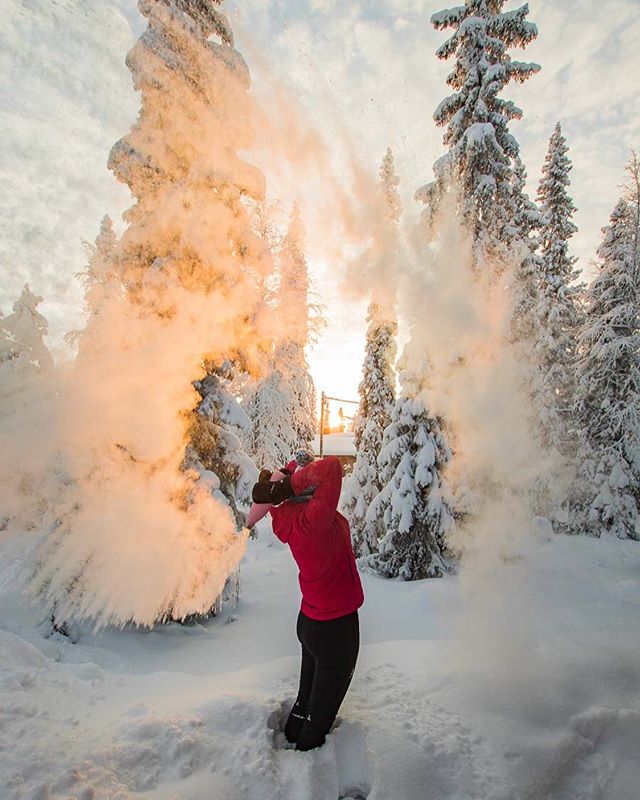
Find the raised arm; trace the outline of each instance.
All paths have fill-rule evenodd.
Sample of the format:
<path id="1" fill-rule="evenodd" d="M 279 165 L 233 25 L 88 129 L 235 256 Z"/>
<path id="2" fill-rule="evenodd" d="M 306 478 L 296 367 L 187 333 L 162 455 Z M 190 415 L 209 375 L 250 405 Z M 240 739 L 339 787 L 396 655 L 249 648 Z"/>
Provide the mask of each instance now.
<path id="1" fill-rule="evenodd" d="M 310 529 L 330 525 L 336 512 L 340 496 L 342 481 L 342 467 L 339 459 L 334 456 L 330 456 L 314 462 L 294 473 L 291 477 L 291 486 L 296 495 L 302 494 L 308 487 L 317 486 L 310 500 L 306 503 L 301 522 Z"/>

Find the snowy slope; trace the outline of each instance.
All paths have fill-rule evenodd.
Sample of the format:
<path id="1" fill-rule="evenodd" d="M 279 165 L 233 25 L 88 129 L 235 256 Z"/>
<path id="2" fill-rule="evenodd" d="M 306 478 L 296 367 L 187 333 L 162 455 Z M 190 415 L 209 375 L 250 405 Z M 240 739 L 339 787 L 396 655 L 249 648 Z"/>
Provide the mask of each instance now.
<path id="1" fill-rule="evenodd" d="M 637 745 L 640 740 L 640 645 L 640 548 L 625 542 L 557 537 L 538 542 L 538 558 L 526 571 L 538 592 L 549 596 L 553 618 L 523 621 L 522 635 L 535 640 L 535 663 L 489 674 L 466 647 L 463 631 L 463 582 L 456 578 L 406 584 L 364 575 L 367 602 L 362 611 L 363 646 L 354 682 L 337 725 L 324 748 L 303 755 L 282 747 L 281 719 L 295 691 L 298 663 L 294 626 L 298 603 L 296 576 L 288 551 L 270 534 L 266 521 L 257 540 L 252 540 L 242 570 L 242 599 L 238 607 L 203 626 L 170 626 L 152 631 L 108 630 L 97 639 L 85 631 L 75 646 L 59 636 L 41 638 L 37 610 L 25 607 L 19 593 L 23 563 L 35 540 L 29 534 L 6 535 L 0 543 L 0 752 L 0 797 L 4 800 L 58 798 L 82 800 L 128 800 L 135 797 L 183 800 L 326 800 L 360 794 L 374 800 L 550 798 L 554 800 L 636 800 L 640 784 Z"/>

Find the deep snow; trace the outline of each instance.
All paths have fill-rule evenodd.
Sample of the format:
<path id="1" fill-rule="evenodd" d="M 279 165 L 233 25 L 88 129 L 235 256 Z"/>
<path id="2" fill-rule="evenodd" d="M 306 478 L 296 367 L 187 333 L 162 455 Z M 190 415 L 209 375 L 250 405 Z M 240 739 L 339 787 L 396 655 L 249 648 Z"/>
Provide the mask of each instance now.
<path id="1" fill-rule="evenodd" d="M 296 572 L 287 549 L 272 536 L 265 519 L 243 562 L 241 604 L 203 625 L 162 627 L 155 630 L 106 630 L 97 637 L 85 630 L 76 645 L 57 634 L 47 639 L 38 632 L 39 610 L 26 606 L 19 592 L 26 558 L 36 539 L 30 533 L 4 534 L 0 542 L 0 799 L 5 800 L 58 798 L 84 800 L 151 798 L 158 800 L 321 800 L 361 796 L 376 800 L 482 800 L 538 798 L 557 800 L 636 800 L 640 795 L 640 701 L 640 547 L 632 542 L 541 536 L 520 562 L 503 566 L 518 586 L 525 576 L 554 612 L 546 619 L 523 618 L 518 630 L 537 644 L 532 665 L 490 673 L 464 641 L 464 582 L 455 577 L 407 584 L 363 575 L 367 601 L 361 612 L 363 647 L 353 684 L 326 747 L 303 755 L 283 747 L 280 726 L 296 688 L 299 653 L 294 628 L 299 601 Z"/>

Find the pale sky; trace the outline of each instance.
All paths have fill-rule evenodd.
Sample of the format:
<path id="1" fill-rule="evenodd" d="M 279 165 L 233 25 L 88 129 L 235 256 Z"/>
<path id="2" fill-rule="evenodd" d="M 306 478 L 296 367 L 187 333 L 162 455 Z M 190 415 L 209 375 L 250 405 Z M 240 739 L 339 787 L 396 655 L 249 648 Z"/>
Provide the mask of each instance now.
<path id="1" fill-rule="evenodd" d="M 6 314 L 25 281 L 46 299 L 41 308 L 50 321 L 49 347 L 59 356 L 63 334 L 80 323 L 81 291 L 73 276 L 84 264 L 81 239 L 93 241 L 105 212 L 117 220 L 132 200 L 105 167 L 110 146 L 130 128 L 140 106 L 123 59 L 145 24 L 133 0 L 4 0 L 0 29 L 0 176 L 3 190 L 0 199 L 0 309 Z M 317 131 L 333 155 L 331 178 L 341 179 L 345 165 L 357 165 L 375 176 L 387 146 L 394 150 L 408 227 L 414 222 L 420 209 L 411 198 L 416 188 L 431 179 L 433 162 L 442 152 L 442 133 L 431 120 L 436 105 L 449 93 L 444 81 L 449 65 L 438 61 L 433 53 L 445 37 L 431 28 L 429 16 L 449 4 L 434 0 L 250 0 L 224 3 L 236 33 L 236 44 L 252 70 L 254 92 L 265 102 L 276 88 L 310 129 Z M 573 161 L 572 188 L 579 231 L 571 245 L 581 267 L 588 269 L 603 227 L 616 201 L 630 149 L 640 144 L 640 102 L 637 90 L 637 53 L 640 42 L 640 3 L 636 0 L 531 0 L 529 20 L 539 25 L 539 39 L 516 57 L 540 63 L 542 71 L 522 86 L 510 86 L 503 96 L 514 99 L 524 112 L 523 120 L 512 125 L 529 173 L 529 191 L 534 194 L 549 137 L 556 121 L 561 120 Z M 309 259 L 329 325 L 309 358 L 318 390 L 355 398 L 362 359 L 367 285 L 363 280 L 361 296 L 343 297 L 340 276 L 350 255 L 323 252 L 323 234 L 314 235 L 314 220 L 308 216 Z M 270 192 L 287 200 L 290 187 L 271 168 L 268 154 L 258 151 L 248 155 L 265 171 Z M 296 192 L 316 191 L 301 173 Z"/>

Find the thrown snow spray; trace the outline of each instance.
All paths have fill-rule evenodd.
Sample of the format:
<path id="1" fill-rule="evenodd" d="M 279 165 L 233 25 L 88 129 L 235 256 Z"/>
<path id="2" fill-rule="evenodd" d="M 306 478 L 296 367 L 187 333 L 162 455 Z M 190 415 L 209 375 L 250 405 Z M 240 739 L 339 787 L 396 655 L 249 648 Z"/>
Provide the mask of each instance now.
<path id="1" fill-rule="evenodd" d="M 513 263 L 474 265 L 470 239 L 457 213 L 453 192 L 444 199 L 431 243 L 418 247 L 417 268 L 407 275 L 401 298 L 404 309 L 416 308 L 408 351 L 427 355 L 431 371 L 424 399 L 428 408 L 446 421 L 455 451 L 448 477 L 453 487 L 468 487 L 469 514 L 450 542 L 461 554 L 460 595 L 455 642 L 451 649 L 444 648 L 445 670 L 457 676 L 457 697 L 462 699 L 471 720 L 478 713 L 485 734 L 496 739 L 503 778 L 494 781 L 490 797 L 527 800 L 630 797 L 637 788 L 638 692 L 640 681 L 636 640 L 610 610 L 598 619 L 599 596 L 606 593 L 606 577 L 582 559 L 594 542 L 586 537 L 569 538 L 554 535 L 548 520 L 536 517 L 531 504 L 548 475 L 562 474 L 554 460 L 538 446 L 524 380 L 527 371 L 525 347 L 510 344 L 512 283 L 520 254 L 513 252 Z M 553 488 L 560 497 L 565 488 L 558 482 Z M 592 608 L 596 622 L 586 619 Z M 616 791 L 608 792 L 615 779 Z"/>
<path id="2" fill-rule="evenodd" d="M 547 456 L 539 451 L 531 427 L 531 412 L 523 388 L 522 365 L 514 348 L 508 344 L 512 308 L 509 284 L 519 256 L 515 252 L 513 264 L 473 265 L 472 244 L 456 210 L 455 192 L 450 191 L 442 203 L 431 242 L 418 244 L 417 268 L 406 275 L 400 302 L 415 319 L 406 352 L 427 355 L 430 372 L 424 399 L 429 410 L 443 419 L 450 433 L 454 452 L 447 478 L 457 492 L 458 507 L 466 505 L 470 513 L 449 542 L 462 556 L 461 582 L 462 600 L 460 623 L 462 667 L 469 666 L 499 680 L 515 675 L 524 680 L 535 668 L 535 626 L 543 621 L 530 610 L 536 594 L 528 588 L 526 562 L 549 530 L 545 520 L 535 519 L 530 502 L 532 488 L 553 466 Z"/>
<path id="3" fill-rule="evenodd" d="M 193 384 L 217 365 L 240 354 L 246 364 L 269 331 L 262 327 L 260 285 L 272 267 L 270 257 L 252 232 L 243 198 L 261 199 L 265 188 L 262 173 L 236 156 L 234 147 L 251 142 L 248 68 L 235 48 L 226 17 L 214 7 L 188 3 L 155 3 L 143 0 L 138 4 L 149 25 L 128 56 L 128 65 L 142 97 L 142 110 L 130 133 L 113 146 L 108 164 L 118 179 L 129 186 L 137 203 L 125 214 L 129 227 L 112 253 L 119 291 L 105 293 L 83 332 L 79 357 L 65 389 L 52 449 L 59 449 L 63 473 L 50 501 L 50 527 L 36 553 L 31 592 L 46 601 L 59 619 L 87 619 L 99 626 L 132 622 L 141 625 L 210 611 L 244 554 L 248 531 L 237 531 L 231 506 L 219 490 L 224 475 L 212 472 L 203 454 L 224 450 L 226 468 L 239 467 L 238 456 L 222 428 L 194 413 L 200 399 Z"/>
<path id="4" fill-rule="evenodd" d="M 198 397 L 193 382 L 205 378 L 205 365 L 237 359 L 251 372 L 278 332 L 295 321 L 267 315 L 261 291 L 273 268 L 272 256 L 251 230 L 245 199 L 262 200 L 265 190 L 263 174 L 236 153 L 255 144 L 305 174 L 305 197 L 314 199 L 314 230 L 318 239 L 334 230 L 324 249 L 341 253 L 345 242 L 355 249 L 377 228 L 383 205 L 365 201 L 377 194 L 375 182 L 354 162 L 350 172 L 355 192 L 341 188 L 330 165 L 331 157 L 322 137 L 295 114 L 262 117 L 249 91 L 250 77 L 225 16 L 212 4 L 139 1 L 149 25 L 126 59 L 142 101 L 141 114 L 129 133 L 112 148 L 109 165 L 118 178 L 129 186 L 137 202 L 126 213 L 128 229 L 114 248 L 115 292 L 105 292 L 82 334 L 77 364 L 48 385 L 45 403 L 31 404 L 0 425 L 9 442 L 0 454 L 1 504 L 12 517 L 27 507 L 12 466 L 19 458 L 38 489 L 28 526 L 46 530 L 36 554 L 31 591 L 54 609 L 58 619 L 89 619 L 99 626 L 132 622 L 142 625 L 208 611 L 245 552 L 247 531 L 238 532 L 232 511 L 219 490 L 221 477 L 215 469 L 186 470 L 185 447 L 204 438 L 215 449 L 215 436 L 200 428 L 191 436 Z M 291 136 L 287 120 L 295 119 L 299 136 Z"/>

